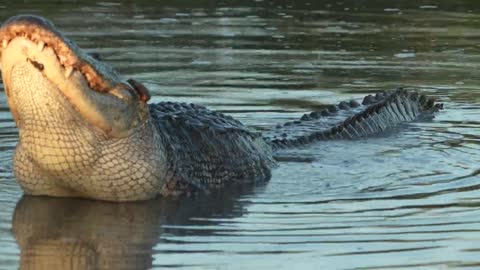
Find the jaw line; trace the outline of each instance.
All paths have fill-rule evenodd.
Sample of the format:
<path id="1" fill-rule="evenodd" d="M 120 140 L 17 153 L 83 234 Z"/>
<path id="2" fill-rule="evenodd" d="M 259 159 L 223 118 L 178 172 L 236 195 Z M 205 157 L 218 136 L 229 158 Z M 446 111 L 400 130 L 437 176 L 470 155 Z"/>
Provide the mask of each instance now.
<path id="1" fill-rule="evenodd" d="M 60 62 L 56 53 L 52 48 L 46 47 L 40 50 L 37 44 L 25 37 L 20 36 L 11 40 L 7 47 L 3 48 L 1 60 L 2 65 L 2 75 L 7 95 L 10 96 L 9 92 L 14 91 L 9 82 L 10 72 L 15 64 L 30 59 L 42 64 L 44 68 L 42 72 L 43 76 L 49 80 L 61 93 L 69 102 L 76 111 L 87 121 L 100 129 L 109 137 L 124 137 L 129 135 L 134 127 L 140 124 L 145 119 L 146 112 L 136 105 L 143 105 L 136 102 L 128 102 L 108 93 L 101 93 L 91 88 L 84 76 L 80 71 L 74 69 L 68 77 L 66 77 L 66 70 Z M 18 116 L 13 102 L 9 101 L 13 115 L 18 121 Z M 117 89 L 129 87 L 122 83 L 118 83 Z"/>
<path id="2" fill-rule="evenodd" d="M 18 37 L 23 37 L 28 39 L 35 43 L 38 43 L 40 50 L 46 46 L 51 47 L 54 51 L 61 65 L 68 70 L 78 69 L 84 75 L 92 89 L 99 92 L 107 92 L 120 82 L 120 80 L 114 71 L 108 67 L 95 60 L 87 54 L 55 28 L 51 22 L 43 18 L 32 15 L 18 15 L 7 20 L 0 29 L 0 41 L 3 48 L 6 48 L 10 41 Z"/>

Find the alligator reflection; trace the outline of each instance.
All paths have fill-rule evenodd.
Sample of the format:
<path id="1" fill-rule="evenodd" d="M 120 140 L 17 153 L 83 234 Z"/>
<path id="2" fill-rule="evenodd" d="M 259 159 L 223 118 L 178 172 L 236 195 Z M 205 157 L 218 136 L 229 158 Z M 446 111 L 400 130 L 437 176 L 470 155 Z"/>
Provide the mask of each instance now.
<path id="1" fill-rule="evenodd" d="M 245 212 L 245 206 L 239 198 L 251 192 L 259 187 L 248 187 L 206 195 L 200 195 L 195 198 L 161 199 L 132 203 L 111 203 L 77 199 L 55 198 L 24 196 L 17 204 L 13 218 L 13 232 L 21 250 L 20 269 L 145 269 L 152 266 L 152 249 L 160 240 L 161 233 L 178 234 L 185 233 L 185 230 L 178 230 L 162 227 L 166 225 L 185 225 L 192 226 L 213 225 L 214 222 L 204 218 L 215 217 L 226 218 L 240 216 Z M 200 235 L 208 234 L 213 231 L 197 230 Z M 188 234 L 196 233 L 189 230 Z"/>

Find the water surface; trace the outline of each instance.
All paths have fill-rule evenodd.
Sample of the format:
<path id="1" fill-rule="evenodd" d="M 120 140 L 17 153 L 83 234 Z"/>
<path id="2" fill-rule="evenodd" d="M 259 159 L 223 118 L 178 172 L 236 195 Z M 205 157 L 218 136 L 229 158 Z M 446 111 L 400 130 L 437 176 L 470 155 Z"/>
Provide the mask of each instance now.
<path id="1" fill-rule="evenodd" d="M 378 138 L 321 143 L 280 153 L 284 157 L 268 183 L 180 201 L 162 200 L 130 204 L 113 204 L 93 201 L 23 197 L 11 172 L 11 159 L 17 139 L 17 131 L 8 110 L 4 93 L 0 91 L 0 268 L 11 269 L 34 266 L 50 269 L 67 269 L 71 266 L 119 269 L 171 268 L 204 269 L 438 269 L 450 268 L 477 269 L 480 265 L 480 164 L 480 121 L 480 80 L 477 74 L 480 69 L 480 4 L 469 1 L 371 1 L 231 1 L 162 1 L 162 5 L 144 1 L 101 2 L 82 1 L 82 5 L 48 0 L 44 1 L 7 1 L 0 3 L 0 21 L 19 13 L 33 13 L 48 17 L 83 48 L 98 53 L 126 77 L 141 81 L 151 90 L 154 102 L 164 100 L 198 103 L 234 116 L 253 128 L 262 130 L 293 119 L 320 106 L 400 86 L 417 87 L 445 104 L 445 109 L 432 120 L 412 124 Z"/>

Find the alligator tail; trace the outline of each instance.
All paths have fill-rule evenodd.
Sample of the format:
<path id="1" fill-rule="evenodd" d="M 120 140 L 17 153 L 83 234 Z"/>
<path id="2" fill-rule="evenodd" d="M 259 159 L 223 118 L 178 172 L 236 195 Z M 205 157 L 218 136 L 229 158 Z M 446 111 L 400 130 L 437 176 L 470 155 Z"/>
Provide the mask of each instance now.
<path id="1" fill-rule="evenodd" d="M 336 106 L 332 106 L 325 110 L 303 115 L 299 121 L 288 122 L 282 126 L 278 126 L 276 131 L 266 134 L 265 139 L 271 143 L 274 149 L 285 148 L 295 146 L 299 146 L 318 141 L 327 140 L 352 139 L 363 138 L 384 132 L 402 123 L 414 121 L 425 115 L 431 115 L 435 112 L 443 109 L 443 104 L 435 103 L 434 99 L 426 96 L 415 91 L 410 91 L 400 88 L 395 91 L 380 93 L 375 96 L 370 95 L 365 97 L 361 105 L 354 101 L 346 102 L 342 102 Z"/>

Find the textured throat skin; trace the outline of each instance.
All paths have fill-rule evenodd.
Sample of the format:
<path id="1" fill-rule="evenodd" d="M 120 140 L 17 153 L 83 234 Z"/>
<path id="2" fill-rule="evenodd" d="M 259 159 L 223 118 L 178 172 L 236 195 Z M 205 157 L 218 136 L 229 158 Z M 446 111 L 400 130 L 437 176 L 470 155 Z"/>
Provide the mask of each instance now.
<path id="1" fill-rule="evenodd" d="M 275 163 L 272 155 L 276 149 L 307 144 L 318 140 L 360 138 L 381 132 L 400 123 L 417 119 L 421 115 L 441 109 L 433 101 L 415 92 L 400 90 L 365 97 L 362 105 L 356 102 L 346 102 L 304 116 L 298 121 L 288 123 L 264 134 L 252 131 L 233 118 L 197 105 L 166 102 L 148 105 L 149 94 L 143 85 L 133 80 L 123 81 L 110 66 L 89 56 L 54 28 L 52 23 L 40 17 L 29 15 L 22 15 L 10 18 L 0 29 L 2 76 L 10 109 L 19 129 L 20 136 L 14 158 L 14 173 L 25 194 L 80 197 L 112 201 L 130 201 L 150 199 L 159 195 L 167 196 L 219 188 L 228 184 L 264 181 L 270 179 L 270 172 Z"/>

